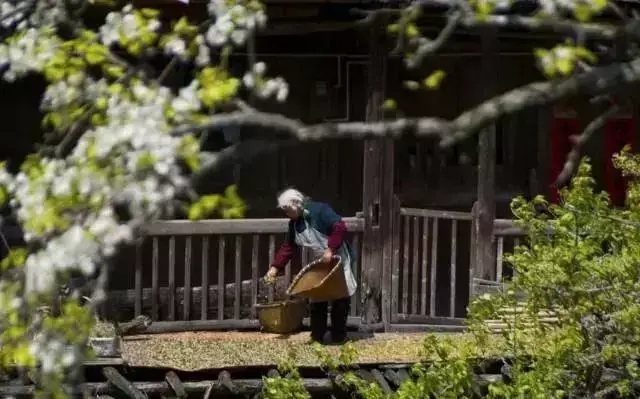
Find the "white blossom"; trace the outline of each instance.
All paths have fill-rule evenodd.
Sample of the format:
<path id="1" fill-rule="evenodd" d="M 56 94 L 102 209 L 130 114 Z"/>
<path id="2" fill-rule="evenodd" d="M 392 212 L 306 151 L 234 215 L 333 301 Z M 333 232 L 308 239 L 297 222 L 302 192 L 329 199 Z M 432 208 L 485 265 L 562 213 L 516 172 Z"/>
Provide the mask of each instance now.
<path id="1" fill-rule="evenodd" d="M 266 24 L 267 18 L 263 7 L 250 9 L 244 3 L 239 1 L 211 0 L 208 5 L 208 11 L 215 19 L 215 23 L 211 25 L 206 34 L 206 39 L 209 44 L 213 46 L 220 46 L 225 44 L 232 43 L 238 46 L 244 45 L 250 33 L 259 28 L 263 28 Z"/>
<path id="2" fill-rule="evenodd" d="M 182 58 L 186 55 L 187 46 L 184 40 L 176 37 L 170 40 L 165 44 L 164 49 L 165 53 L 169 55 L 175 55 Z"/>

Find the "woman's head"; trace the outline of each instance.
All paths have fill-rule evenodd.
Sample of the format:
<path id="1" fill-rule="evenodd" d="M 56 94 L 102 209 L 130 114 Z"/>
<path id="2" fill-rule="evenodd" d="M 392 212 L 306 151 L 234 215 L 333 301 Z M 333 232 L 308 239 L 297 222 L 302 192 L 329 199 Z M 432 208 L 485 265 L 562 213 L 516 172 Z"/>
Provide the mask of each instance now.
<path id="1" fill-rule="evenodd" d="M 290 188 L 283 191 L 278 197 L 278 208 L 282 209 L 286 216 L 292 219 L 297 219 L 302 214 L 303 208 L 303 204 L 306 197 L 300 191 Z"/>

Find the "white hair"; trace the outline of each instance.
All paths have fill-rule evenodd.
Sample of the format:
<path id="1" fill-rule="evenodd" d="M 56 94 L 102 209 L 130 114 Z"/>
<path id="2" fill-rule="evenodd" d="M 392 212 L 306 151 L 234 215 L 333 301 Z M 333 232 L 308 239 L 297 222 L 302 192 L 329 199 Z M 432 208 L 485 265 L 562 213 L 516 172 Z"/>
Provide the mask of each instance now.
<path id="1" fill-rule="evenodd" d="M 292 188 L 290 188 L 283 191 L 278 197 L 278 208 L 288 208 L 299 209 L 306 198 L 304 194 L 297 190 Z"/>

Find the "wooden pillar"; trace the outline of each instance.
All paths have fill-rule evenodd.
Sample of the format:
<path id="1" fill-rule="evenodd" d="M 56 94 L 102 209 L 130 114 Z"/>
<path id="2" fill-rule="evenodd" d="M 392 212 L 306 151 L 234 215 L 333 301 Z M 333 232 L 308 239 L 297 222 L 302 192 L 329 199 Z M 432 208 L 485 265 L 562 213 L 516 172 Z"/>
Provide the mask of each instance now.
<path id="1" fill-rule="evenodd" d="M 394 160 L 394 146 L 393 139 L 365 139 L 363 166 L 363 208 L 365 223 L 363 238 L 361 294 L 363 301 L 362 323 L 370 326 L 388 322 L 390 310 L 389 273 L 384 273 L 391 268 L 392 251 L 392 227 Z M 383 117 L 383 109 L 387 64 L 387 49 L 385 43 L 384 21 L 379 21 L 371 27 L 369 42 L 368 93 L 367 99 L 366 121 L 380 121 Z"/>
<path id="2" fill-rule="evenodd" d="M 495 216 L 495 185 L 496 139 L 495 124 L 492 124 L 479 133 L 478 152 L 478 172 L 476 213 L 475 256 L 476 278 L 495 280 L 493 241 L 493 227 Z M 484 83 L 483 100 L 487 100 L 495 95 L 496 77 L 497 72 L 496 65 L 496 45 L 497 38 L 494 30 L 487 28 L 482 35 L 482 78 Z"/>

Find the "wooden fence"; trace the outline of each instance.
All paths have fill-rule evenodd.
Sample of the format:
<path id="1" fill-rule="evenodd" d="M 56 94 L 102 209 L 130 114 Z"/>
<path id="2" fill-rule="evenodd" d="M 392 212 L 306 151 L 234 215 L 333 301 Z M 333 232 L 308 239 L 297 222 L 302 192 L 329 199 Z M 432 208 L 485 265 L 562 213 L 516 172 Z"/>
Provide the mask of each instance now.
<path id="1" fill-rule="evenodd" d="M 515 246 L 519 245 L 523 232 L 513 224 L 511 220 L 497 219 L 494 226 L 496 258 L 495 273 L 497 277 L 495 281 L 487 281 L 477 277 L 471 262 L 473 244 L 473 217 L 472 213 L 409 208 L 399 208 L 394 225 L 394 255 L 391 274 L 392 278 L 391 319 L 392 323 L 452 324 L 460 322 L 465 316 L 471 292 L 477 294 L 500 285 L 504 278 L 512 276 L 513 270 L 504 260 L 504 253 L 512 251 Z"/>
<path id="2" fill-rule="evenodd" d="M 242 219 L 238 220 L 162 221 L 145 226 L 139 243 L 112 273 L 108 308 L 111 316 L 123 320 L 142 314 L 149 315 L 153 321 L 152 330 L 163 331 L 258 328 L 254 305 L 283 297 L 286 288 L 300 268 L 311 260 L 307 251 L 296 254 L 274 287 L 263 284 L 262 278 L 285 236 L 287 219 Z M 471 259 L 473 244 L 473 218 L 471 213 L 397 207 L 394 220 L 393 262 L 390 266 L 391 286 L 391 324 L 395 326 L 410 325 L 461 325 L 471 293 L 478 294 L 501 285 L 503 278 L 513 275 L 512 269 L 504 260 L 504 254 L 518 245 L 522 232 L 509 220 L 495 220 L 495 281 L 483 280 L 474 274 Z M 364 219 L 360 217 L 345 218 L 349 232 L 348 238 L 357 254 L 356 279 L 361 275 L 361 244 Z M 361 289 L 352 299 L 349 324 L 356 325 L 360 323 Z"/>
<path id="3" fill-rule="evenodd" d="M 156 222 L 143 227 L 143 236 L 129 254 L 125 254 L 111 275 L 108 309 L 110 317 L 125 320 L 141 314 L 149 315 L 153 321 L 152 330 L 160 331 L 239 328 L 257 328 L 255 304 L 270 301 L 283 295 L 292 278 L 311 258 L 308 250 L 297 254 L 274 286 L 264 284 L 262 278 L 271 262 L 277 249 L 284 239 L 287 226 L 287 219 L 241 219 L 236 220 L 170 221 Z M 361 236 L 364 224 L 362 218 L 344 218 L 349 232 L 348 237 L 359 260 Z M 351 314 L 354 318 L 359 314 L 360 302 L 359 294 L 352 298 Z M 360 268 L 358 260 L 355 273 L 358 277 Z M 133 264 L 133 270 L 125 266 Z"/>

